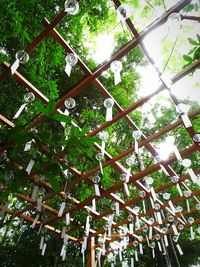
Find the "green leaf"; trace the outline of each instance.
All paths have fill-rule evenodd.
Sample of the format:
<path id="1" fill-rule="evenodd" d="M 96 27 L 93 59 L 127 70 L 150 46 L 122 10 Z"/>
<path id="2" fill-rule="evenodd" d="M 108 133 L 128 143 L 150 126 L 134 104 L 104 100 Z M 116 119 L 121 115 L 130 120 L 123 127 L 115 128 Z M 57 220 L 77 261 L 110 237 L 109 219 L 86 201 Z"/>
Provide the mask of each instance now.
<path id="1" fill-rule="evenodd" d="M 56 105 L 55 101 L 51 100 L 49 100 L 49 101 L 46 108 L 46 114 L 44 115 L 50 116 L 54 113 L 56 106 Z"/>
<path id="2" fill-rule="evenodd" d="M 63 114 L 54 114 L 50 117 L 53 119 L 60 122 L 71 122 L 71 118 Z"/>
<path id="3" fill-rule="evenodd" d="M 198 34 L 197 33 L 197 38 L 200 45 L 200 35 Z"/>
<path id="4" fill-rule="evenodd" d="M 50 172 L 49 174 L 48 172 L 47 178 L 49 182 L 51 185 L 52 189 L 56 192 L 58 192 L 60 188 L 59 183 L 58 176 L 57 178 L 56 174 Z"/>
<path id="5" fill-rule="evenodd" d="M 187 55 L 183 55 L 183 59 L 188 62 L 191 63 L 193 61 L 192 57 L 191 57 Z"/>
<path id="6" fill-rule="evenodd" d="M 71 128 L 71 136 L 74 137 L 78 137 L 80 134 L 80 129 L 79 131 L 78 127 L 75 127 L 75 126 Z"/>
<path id="7" fill-rule="evenodd" d="M 198 45 L 198 42 L 195 40 L 191 38 L 188 38 L 189 43 L 193 45 Z"/>
<path id="8" fill-rule="evenodd" d="M 200 47 L 197 49 L 196 50 L 194 53 L 194 56 L 193 56 L 195 60 L 198 60 L 200 57 Z"/>

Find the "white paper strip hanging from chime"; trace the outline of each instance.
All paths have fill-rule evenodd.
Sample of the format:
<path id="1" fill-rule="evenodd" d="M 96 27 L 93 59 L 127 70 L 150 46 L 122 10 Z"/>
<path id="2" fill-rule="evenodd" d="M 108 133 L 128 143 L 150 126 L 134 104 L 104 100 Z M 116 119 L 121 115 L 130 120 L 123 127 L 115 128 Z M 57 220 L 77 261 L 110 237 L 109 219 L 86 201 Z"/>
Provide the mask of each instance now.
<path id="1" fill-rule="evenodd" d="M 60 217 L 62 217 L 66 204 L 65 200 L 64 202 L 62 202 L 57 216 Z"/>
<path id="2" fill-rule="evenodd" d="M 42 250 L 44 243 L 44 236 L 41 236 L 39 247 L 40 250 Z"/>
<path id="3" fill-rule="evenodd" d="M 120 83 L 121 81 L 121 75 L 120 73 L 122 69 L 122 63 L 120 61 L 116 60 L 112 62 L 110 66 L 111 71 L 114 73 L 114 84 L 116 85 Z"/>
<path id="4" fill-rule="evenodd" d="M 138 253 L 136 249 L 135 252 L 135 261 L 138 262 Z"/>
<path id="5" fill-rule="evenodd" d="M 63 226 L 62 229 L 61 234 L 61 238 L 64 238 L 66 231 L 66 226 Z"/>
<path id="6" fill-rule="evenodd" d="M 103 175 L 103 172 L 102 161 L 104 157 L 102 153 L 97 153 L 95 157 L 97 161 L 98 160 L 99 161 L 100 169 L 101 174 Z"/>
<path id="7" fill-rule="evenodd" d="M 179 184 L 176 184 L 176 186 L 180 196 L 181 198 L 183 195 L 183 193 Z"/>
<path id="8" fill-rule="evenodd" d="M 14 116 L 13 119 L 17 119 L 23 111 L 25 109 L 26 105 L 26 103 L 24 104 L 22 104 Z"/>
<path id="9" fill-rule="evenodd" d="M 31 197 L 31 198 L 34 202 L 36 199 L 37 194 L 38 190 L 38 186 L 36 185 L 34 185 Z"/>
<path id="10" fill-rule="evenodd" d="M 192 124 L 187 114 L 189 110 L 190 107 L 188 105 L 181 103 L 176 106 L 176 110 L 181 116 L 181 118 L 185 127 L 188 128 L 192 126 Z"/>
<path id="11" fill-rule="evenodd" d="M 13 75 L 19 67 L 20 63 L 18 59 L 17 58 L 11 66 L 11 74 Z"/>
<path id="12" fill-rule="evenodd" d="M 46 250 L 47 244 L 45 243 L 44 242 L 42 250 L 41 255 L 44 256 Z"/>
<path id="13" fill-rule="evenodd" d="M 92 199 L 92 209 L 94 213 L 96 210 L 96 199 L 94 199 L 96 198 Z"/>
<path id="14" fill-rule="evenodd" d="M 71 213 L 67 212 L 65 218 L 66 224 L 67 226 L 70 225 L 70 214 Z"/>
<path id="15" fill-rule="evenodd" d="M 129 197 L 130 195 L 129 189 L 127 183 L 124 183 L 124 191 L 126 196 Z"/>
<path id="16" fill-rule="evenodd" d="M 94 181 L 94 186 L 95 194 L 96 196 L 100 196 L 99 184 L 101 180 L 101 178 L 98 174 L 96 175 L 92 178 L 93 183 Z"/>
<path id="17" fill-rule="evenodd" d="M 192 180 L 194 182 L 192 183 L 197 183 L 197 177 L 193 170 L 194 169 L 189 168 L 188 167 L 187 172 Z"/>
<path id="18" fill-rule="evenodd" d="M 132 256 L 131 261 L 131 267 L 134 267 L 134 258 Z"/>
<path id="19" fill-rule="evenodd" d="M 140 242 L 139 244 L 139 250 L 140 254 L 143 254 L 143 246 Z"/>
<path id="20" fill-rule="evenodd" d="M 30 227 L 34 229 L 36 224 L 37 223 L 40 216 L 38 215 L 40 214 L 37 214 L 31 226 Z"/>
<path id="21" fill-rule="evenodd" d="M 25 144 L 24 151 L 25 152 L 29 151 L 31 149 L 31 145 L 33 140 L 30 141 Z"/>
<path id="22" fill-rule="evenodd" d="M 153 114 L 152 113 L 152 105 L 150 103 L 146 103 L 142 106 L 142 110 L 143 116 L 147 117 L 145 116 L 147 116 L 148 119 L 150 124 L 153 125 L 156 121 L 156 120 Z"/>
<path id="23" fill-rule="evenodd" d="M 39 236 L 43 227 L 43 223 L 41 223 L 37 233 Z"/>
<path id="24" fill-rule="evenodd" d="M 179 244 L 176 244 L 176 247 L 180 255 L 183 255 L 183 252 Z"/>
<path id="25" fill-rule="evenodd" d="M 36 209 L 41 212 L 42 208 L 42 197 L 41 197 L 37 199 L 37 204 Z"/>
<path id="26" fill-rule="evenodd" d="M 27 174 L 28 173 L 29 176 L 35 163 L 34 159 L 31 159 L 28 164 L 27 168 L 26 169 Z"/>
<path id="27" fill-rule="evenodd" d="M 100 136 L 98 137 L 102 140 L 101 151 L 102 155 L 106 154 L 105 153 L 106 142 L 108 141 L 109 136 L 108 132 L 104 131 L 103 131 L 101 132 L 100 132 L 98 136 Z"/>
<path id="28" fill-rule="evenodd" d="M 119 203 L 117 202 L 115 202 L 115 212 L 116 216 L 119 216 L 120 208 Z"/>
<path id="29" fill-rule="evenodd" d="M 70 53 L 66 56 L 66 60 L 65 58 L 66 62 L 65 71 L 68 76 L 70 77 L 72 69 L 77 63 L 78 61 L 77 55 L 73 54 L 74 53 Z"/>
<path id="30" fill-rule="evenodd" d="M 111 121 L 112 119 L 112 109 L 114 104 L 114 100 L 111 98 L 107 98 L 106 100 L 105 98 L 104 105 L 106 108 L 106 121 Z"/>

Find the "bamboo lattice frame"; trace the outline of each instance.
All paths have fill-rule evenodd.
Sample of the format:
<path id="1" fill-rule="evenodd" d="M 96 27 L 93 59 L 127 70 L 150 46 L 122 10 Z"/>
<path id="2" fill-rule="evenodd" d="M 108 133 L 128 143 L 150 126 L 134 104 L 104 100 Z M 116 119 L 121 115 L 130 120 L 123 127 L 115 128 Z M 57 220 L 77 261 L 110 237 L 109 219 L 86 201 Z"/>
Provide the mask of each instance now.
<path id="1" fill-rule="evenodd" d="M 92 83 L 106 99 L 108 97 L 114 100 L 114 106 L 117 112 L 113 119 L 104 123 L 87 135 L 93 136 L 120 120 L 125 119 L 128 125 L 134 130 L 138 129 L 134 122 L 129 118 L 129 113 L 140 107 L 154 96 L 164 90 L 168 89 L 172 100 L 176 106 L 179 102 L 174 95 L 173 96 L 167 86 L 163 81 L 161 86 L 152 93 L 140 99 L 124 109 L 112 97 L 109 92 L 98 79 L 102 72 L 108 69 L 112 61 L 121 59 L 129 52 L 138 45 L 141 47 L 144 53 L 151 64 L 155 66 L 155 63 L 148 53 L 143 43 L 144 37 L 156 28 L 165 23 L 169 15 L 174 12 L 178 12 L 192 1 L 184 0 L 179 2 L 165 13 L 142 32 L 138 33 L 130 19 L 126 20 L 127 25 L 134 38 L 118 51 L 108 60 L 92 72 L 79 57 L 78 64 L 85 73 L 86 77 L 75 85 L 72 90 L 57 100 L 57 112 L 60 113 L 60 109 L 67 98 L 75 96 L 87 88 L 88 85 Z M 72 200 L 73 206 L 68 210 L 73 218 L 73 212 L 82 209 L 89 210 L 93 220 L 103 219 L 106 221 L 108 215 L 113 213 L 112 209 L 107 210 L 102 213 L 95 212 L 89 208 L 93 198 L 100 199 L 105 197 L 110 199 L 114 202 L 118 202 L 120 206 L 120 210 L 125 210 L 127 214 L 131 213 L 129 206 L 134 205 L 143 199 L 139 197 L 122 202 L 114 193 L 124 187 L 122 181 L 105 190 L 100 189 L 101 197 L 93 196 L 88 198 L 81 202 Z M 57 31 L 55 27 L 68 14 L 62 11 L 51 23 L 45 18 L 43 22 L 45 28 L 32 42 L 25 50 L 29 55 L 50 33 L 54 38 L 61 45 L 66 52 L 75 53 L 72 49 Z M 147 137 L 143 135 L 138 147 L 144 147 L 155 157 L 157 153 L 151 143 L 153 141 L 174 129 L 182 125 L 184 125 L 180 116 L 176 121 L 161 129 L 157 132 Z M 6 208 L 6 211 L 14 216 L 19 217 L 28 222 L 32 223 L 34 219 L 24 213 L 31 210 L 36 206 L 37 202 L 25 195 L 16 192 L 16 196 L 20 199 L 25 201 L 30 204 L 23 210 L 16 212 Z M 106 160 L 103 164 L 103 168 L 111 165 L 118 173 L 123 173 L 124 169 L 117 161 L 123 158 L 134 151 L 134 146 L 133 146 L 114 157 L 105 152 L 105 156 Z M 99 166 L 85 173 L 80 173 L 80 171 L 72 167 L 68 167 L 75 174 L 76 178 L 67 185 L 67 189 L 69 190 L 82 180 L 91 185 L 93 185 L 91 176 L 99 171 Z M 34 85 L 23 76 L 20 72 L 16 71 L 12 77 L 25 87 L 44 103 L 47 104 L 48 100 Z M 50 231 L 56 234 L 61 234 L 60 229 L 56 229 L 50 225 L 57 220 L 62 220 L 57 216 L 58 210 L 44 203 L 43 206 L 44 211 L 48 211 L 51 215 L 48 219 L 42 222 L 38 222 L 36 229 L 38 229 L 41 223 Z M 160 169 L 160 164 L 158 163 L 146 168 L 131 176 L 129 182 L 133 184 L 138 190 L 143 190 L 143 185 L 138 181 L 141 179 Z M 199 150 L 199 143 L 193 141 L 195 131 L 192 126 L 186 129 L 193 143 L 193 144 L 180 152 L 181 156 L 184 157 Z M 200 60 L 198 60 L 177 74 L 172 78 L 172 82 L 175 83 L 188 74 L 200 67 Z M 162 164 L 168 172 L 170 176 L 174 176 L 174 171 L 170 165 L 177 160 L 173 154 L 168 160 L 162 162 Z M 0 76 L 0 81 L 5 80 L 11 73 L 11 64 L 4 62 L 5 71 Z M 156 193 L 161 192 L 173 186 L 175 184 L 170 182 L 155 189 Z M 45 116 L 39 116 L 31 122 L 33 127 L 36 127 L 45 120 Z M 0 121 L 10 127 L 15 127 L 14 123 L 0 114 Z M 97 231 L 90 231 L 89 238 L 97 236 L 104 233 L 106 229 L 101 229 Z M 128 223 L 127 218 L 114 224 L 111 228 L 115 229 Z M 200 108 L 188 115 L 191 120 L 200 114 Z M 83 237 L 76 237 L 69 235 L 69 238 L 73 241 L 79 243 L 83 241 Z M 187 198 L 183 196 L 172 200 L 173 204 L 177 204 Z M 54 197 L 57 193 L 52 192 L 43 197 L 44 201 Z M 49 183 L 43 181 L 39 181 L 40 185 L 51 190 Z M 110 244 L 114 240 L 119 239 L 119 235 L 113 235 L 110 240 L 105 241 Z M 34 181 L 38 179 L 37 175 L 32 172 L 28 178 Z M 191 199 L 200 194 L 200 190 L 192 191 Z M 179 184 L 190 177 L 186 175 L 180 177 Z M 117 0 L 113 0 L 116 8 L 122 4 Z M 152 214 L 155 210 L 151 208 L 145 213 L 148 215 Z M 168 203 L 161 203 L 161 209 L 165 209 Z M 64 159 L 61 155 L 57 155 L 57 161 Z M 141 233 L 142 228 L 134 231 L 135 234 Z M 58 195 L 64 196 L 63 187 Z M 197 212 L 196 208 L 191 208 L 191 213 Z M 176 219 L 181 220 L 180 214 L 176 214 Z M 200 174 L 200 169 L 193 171 L 197 174 Z M 195 223 L 200 223 L 200 218 L 195 220 Z M 48 149 L 44 147 L 45 153 L 49 153 Z M 95 144 L 97 150 L 101 150 L 99 146 Z M 182 215 L 187 215 L 188 211 L 184 211 Z M 139 218 L 143 218 L 144 214 L 139 214 Z M 158 226 L 158 223 L 154 222 L 153 227 Z M 96 242 L 94 247 L 96 248 L 100 245 Z M 183 227 L 188 227 L 191 225 L 187 223 Z M 144 197 L 147 198 L 152 194 L 150 193 Z M 170 228 L 168 234 L 173 233 Z M 129 242 L 128 246 L 134 245 Z M 141 241 L 146 243 L 146 240 Z"/>

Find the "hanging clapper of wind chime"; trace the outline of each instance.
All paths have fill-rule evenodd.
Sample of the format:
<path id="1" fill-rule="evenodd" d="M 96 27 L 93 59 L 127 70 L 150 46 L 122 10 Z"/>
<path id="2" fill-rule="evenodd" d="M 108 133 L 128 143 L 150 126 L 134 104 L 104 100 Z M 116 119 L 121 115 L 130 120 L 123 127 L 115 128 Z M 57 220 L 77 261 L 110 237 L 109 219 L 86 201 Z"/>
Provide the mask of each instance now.
<path id="1" fill-rule="evenodd" d="M 106 100 L 105 98 L 104 105 L 106 108 L 106 121 L 111 121 L 112 119 L 112 108 L 114 104 L 114 100 L 111 98 L 107 98 Z"/>
<path id="2" fill-rule="evenodd" d="M 130 175 L 130 171 L 128 169 L 127 174 L 123 173 L 120 175 L 120 179 L 123 183 L 124 187 L 124 192 L 127 197 L 129 197 L 130 194 L 129 191 L 127 183 L 128 183 Z M 127 178 L 128 175 L 128 180 Z"/>
<path id="3" fill-rule="evenodd" d="M 99 137 L 102 141 L 101 150 L 101 152 L 104 156 L 105 151 L 105 147 L 106 143 L 108 140 L 109 136 L 108 132 L 104 131 L 100 132 L 98 135 Z"/>
<path id="4" fill-rule="evenodd" d="M 132 10 L 130 6 L 126 4 L 121 4 L 117 9 L 117 20 L 119 21 L 123 21 L 129 18 L 130 15 Z"/>
<path id="5" fill-rule="evenodd" d="M 103 172 L 102 161 L 104 157 L 102 153 L 97 153 L 95 157 L 97 161 L 98 160 L 99 161 L 100 169 L 101 174 L 103 175 Z"/>
<path id="6" fill-rule="evenodd" d="M 187 159 L 183 159 L 181 163 L 182 166 L 186 168 L 186 171 L 189 175 L 193 183 L 196 184 L 194 183 L 198 184 L 198 179 L 192 168 L 190 168 L 191 164 L 192 164 L 191 160 Z"/>
<path id="7" fill-rule="evenodd" d="M 78 58 L 75 54 L 71 53 L 67 55 L 65 61 L 66 59 L 66 63 L 65 70 L 66 74 L 70 77 L 72 69 L 77 63 L 78 62 Z"/>
<path id="8" fill-rule="evenodd" d="M 99 186 L 101 179 L 100 175 L 98 174 L 97 174 L 93 177 L 92 181 L 94 182 L 94 186 L 95 194 L 96 196 L 100 196 L 100 191 Z"/>
<path id="9" fill-rule="evenodd" d="M 138 141 L 141 137 L 142 136 L 142 132 L 138 130 L 133 132 L 134 143 L 135 153 L 138 154 L 139 150 Z"/>
<path id="10" fill-rule="evenodd" d="M 11 74 L 13 75 L 16 71 L 18 68 L 20 64 L 24 64 L 28 62 L 29 58 L 29 57 L 28 53 L 23 50 L 19 50 L 21 51 L 17 51 L 15 55 L 16 60 L 15 61 L 11 66 Z"/>
<path id="11" fill-rule="evenodd" d="M 181 103 L 176 106 L 176 110 L 180 115 L 182 120 L 185 127 L 186 128 L 192 127 L 192 124 L 188 116 L 188 112 L 190 108 L 188 105 Z"/>
<path id="12" fill-rule="evenodd" d="M 65 12 L 66 12 L 71 15 L 76 15 L 78 13 L 79 9 L 79 5 L 78 1 L 74 0 L 67 0 L 66 2 L 65 0 L 64 8 Z"/>
<path id="13" fill-rule="evenodd" d="M 35 95 L 31 92 L 27 92 L 24 96 L 24 101 L 25 103 L 21 105 L 17 112 L 16 113 L 13 118 L 13 120 L 18 118 L 21 114 L 27 105 L 31 103 L 35 100 Z"/>
<path id="14" fill-rule="evenodd" d="M 121 74 L 120 74 L 122 70 L 122 63 L 120 61 L 116 60 L 112 62 L 110 66 L 111 71 L 114 73 L 114 84 L 117 85 L 121 82 Z"/>
<path id="15" fill-rule="evenodd" d="M 70 97 L 71 98 L 67 98 L 64 103 L 65 107 L 65 109 L 63 113 L 64 115 L 69 116 L 69 110 L 72 110 L 74 107 L 75 109 L 76 103 L 75 99 Z M 66 124 L 66 122 L 61 122 L 61 124 L 64 128 Z"/>

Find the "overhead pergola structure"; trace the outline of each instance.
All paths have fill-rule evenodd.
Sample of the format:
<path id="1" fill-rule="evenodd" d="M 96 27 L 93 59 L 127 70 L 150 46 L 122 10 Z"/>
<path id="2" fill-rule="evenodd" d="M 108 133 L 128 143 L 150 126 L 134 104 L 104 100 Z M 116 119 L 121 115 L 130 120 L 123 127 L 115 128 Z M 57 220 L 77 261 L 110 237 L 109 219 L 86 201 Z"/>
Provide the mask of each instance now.
<path id="1" fill-rule="evenodd" d="M 72 221 L 66 233 L 69 240 L 81 244 L 84 253 L 87 244 L 88 255 L 87 266 L 94 266 L 95 256 L 95 250 L 104 255 L 108 255 L 114 248 L 109 245 L 116 241 L 125 240 L 121 248 L 117 247 L 118 252 L 131 246 L 136 247 L 135 251 L 142 253 L 142 244 L 147 243 L 154 252 L 153 242 L 157 242 L 160 250 L 164 252 L 168 244 L 167 236 L 174 235 L 178 237 L 183 228 L 189 228 L 194 223 L 200 223 L 198 216 L 192 223 L 188 222 L 186 218 L 199 211 L 200 202 L 198 198 L 200 190 L 192 191 L 184 181 L 190 178 L 200 186 L 200 180 L 198 176 L 200 169 L 195 169 L 193 173 L 179 177 L 172 166 L 178 160 L 174 153 L 166 160 L 159 161 L 157 151 L 151 143 L 176 128 L 183 126 L 191 140 L 192 145 L 188 146 L 179 153 L 183 159 L 199 150 L 200 140 L 193 137 L 197 134 L 191 122 L 200 114 L 200 108 L 188 114 L 177 114 L 177 120 L 149 136 L 142 134 L 138 146 L 147 150 L 157 162 L 148 167 L 140 166 L 140 171 L 131 174 L 126 183 L 120 181 L 107 189 L 100 188 L 100 194 L 91 196 L 81 201 L 75 199 L 69 195 L 66 200 L 70 203 L 69 208 L 65 208 L 61 216 L 58 215 L 60 207 L 54 208 L 44 203 L 48 200 L 52 199 L 58 195 L 65 199 L 66 195 L 64 191 L 70 192 L 79 183 L 83 180 L 90 186 L 94 186 L 93 177 L 102 170 L 100 165 L 83 174 L 72 166 L 67 166 L 74 175 L 74 179 L 61 188 L 60 192 L 54 192 L 47 180 L 40 179 L 39 175 L 33 171 L 26 177 L 36 184 L 50 191 L 42 197 L 42 211 L 48 215 L 44 220 L 30 216 L 30 211 L 36 209 L 39 200 L 33 200 L 30 196 L 19 193 L 15 196 L 27 203 L 27 207 L 20 211 L 11 210 L 5 205 L 1 205 L 1 210 L 18 217 L 32 224 L 35 220 L 35 230 L 44 227 L 49 231 L 60 236 L 64 233 L 62 229 L 58 229 L 53 226 L 56 221 L 61 220 L 69 213 Z M 107 121 L 89 133 L 89 137 L 94 136 L 106 129 L 111 125 L 123 119 L 127 122 L 128 127 L 136 131 L 140 131 L 129 115 L 162 91 L 168 91 L 172 101 L 176 107 L 180 104 L 174 95 L 172 85 L 200 67 L 200 59 L 195 62 L 175 75 L 171 80 L 171 85 L 164 77 L 147 51 L 142 40 L 155 29 L 166 22 L 170 14 L 180 11 L 192 1 L 182 0 L 177 3 L 143 31 L 139 33 L 129 18 L 124 20 L 133 36 L 131 40 L 118 51 L 109 59 L 92 71 L 86 65 L 78 56 L 78 64 L 85 73 L 85 77 L 80 81 L 67 93 L 57 100 L 55 113 L 62 114 L 61 109 L 66 99 L 74 97 L 84 90 L 92 83 L 104 97 L 113 99 L 116 112 L 112 120 Z M 159 74 L 161 85 L 154 92 L 142 98 L 123 109 L 98 79 L 102 72 L 108 69 L 113 61 L 121 59 L 139 44 L 146 57 Z M 68 15 L 66 11 L 63 11 L 51 22 L 44 18 L 44 29 L 25 50 L 31 57 L 31 53 L 50 33 L 67 53 L 77 54 L 58 32 L 55 28 L 63 18 Z M 4 62 L 5 71 L 0 76 L 2 82 L 10 76 L 26 88 L 45 104 L 49 101 L 46 96 L 20 73 L 20 68 L 11 75 L 12 64 Z M 106 227 L 95 230 L 90 227 L 87 236 L 75 236 L 71 233 L 77 229 L 84 229 L 86 224 L 78 226 L 78 222 L 73 221 L 73 213 L 81 209 L 86 210 L 90 217 L 85 218 L 95 222 L 99 220 L 105 221 Z M 134 153 L 136 147 L 133 145 L 114 157 L 105 151 L 105 159 L 102 163 L 102 169 L 111 166 L 118 173 L 127 175 L 127 170 L 118 161 Z M 145 178 L 160 170 L 164 171 L 165 175 L 169 177 L 169 182 L 154 190 L 145 183 Z M 144 192 L 133 198 L 129 198 L 125 201 L 119 197 L 118 193 L 124 186 L 134 185 L 138 192 Z M 115 206 L 100 213 L 91 206 L 95 198 L 97 202 L 104 198 L 109 199 Z M 180 196 L 170 200 L 161 200 L 159 194 L 172 187 L 176 187 Z M 143 203 L 147 200 L 151 203 L 146 210 L 139 212 L 133 208 L 137 203 Z M 115 221 L 112 215 L 116 213 L 117 209 L 127 214 L 127 219 Z M 1 122 L 11 128 L 15 127 L 15 123 L 1 114 L 0 118 Z M 32 127 L 36 127 L 46 120 L 45 116 L 40 114 L 37 118 L 32 121 Z M 177 211 L 176 206 L 183 202 L 184 211 Z M 116 10 L 121 4 L 119 0 L 113 0 Z M 61 153 L 56 156 L 56 161 L 64 161 Z M 182 253 L 178 240 L 175 244 L 180 254 Z M 191 192 L 187 195 L 181 195 L 182 189 Z M 50 154 L 48 147 L 43 147 L 44 153 Z M 95 143 L 96 150 L 101 152 L 101 147 Z M 170 178 L 177 177 L 176 181 L 172 183 Z M 191 208 L 187 207 L 185 203 L 190 203 Z M 137 260 L 137 252 L 134 253 L 135 260 Z M 150 217 L 154 217 L 154 221 L 149 221 Z M 2 146 L 1 153 L 6 148 Z"/>

